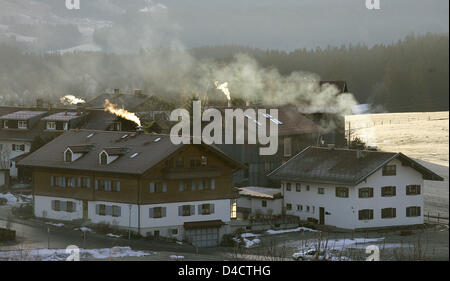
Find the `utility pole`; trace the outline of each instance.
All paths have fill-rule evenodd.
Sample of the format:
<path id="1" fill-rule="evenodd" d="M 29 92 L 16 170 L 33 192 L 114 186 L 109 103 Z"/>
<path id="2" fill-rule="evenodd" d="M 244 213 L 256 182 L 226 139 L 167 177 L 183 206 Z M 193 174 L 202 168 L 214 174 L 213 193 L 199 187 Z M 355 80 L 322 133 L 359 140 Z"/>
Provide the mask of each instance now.
<path id="1" fill-rule="evenodd" d="M 50 242 L 50 227 L 47 227 L 48 239 L 48 248 L 49 250 Z"/>
<path id="2" fill-rule="evenodd" d="M 133 205 L 129 204 L 129 228 L 128 235 L 128 239 L 131 240 L 131 214 L 132 206 Z"/>

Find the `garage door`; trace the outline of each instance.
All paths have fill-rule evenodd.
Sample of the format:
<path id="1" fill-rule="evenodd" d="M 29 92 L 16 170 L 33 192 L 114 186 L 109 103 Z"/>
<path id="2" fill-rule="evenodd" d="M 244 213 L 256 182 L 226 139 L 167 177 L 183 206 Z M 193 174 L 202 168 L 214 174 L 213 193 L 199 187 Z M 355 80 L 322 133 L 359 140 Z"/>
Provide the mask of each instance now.
<path id="1" fill-rule="evenodd" d="M 192 229 L 186 230 L 186 239 L 190 242 L 196 247 L 200 248 L 209 247 L 214 247 L 219 245 L 219 228 L 194 228 L 196 229 Z"/>

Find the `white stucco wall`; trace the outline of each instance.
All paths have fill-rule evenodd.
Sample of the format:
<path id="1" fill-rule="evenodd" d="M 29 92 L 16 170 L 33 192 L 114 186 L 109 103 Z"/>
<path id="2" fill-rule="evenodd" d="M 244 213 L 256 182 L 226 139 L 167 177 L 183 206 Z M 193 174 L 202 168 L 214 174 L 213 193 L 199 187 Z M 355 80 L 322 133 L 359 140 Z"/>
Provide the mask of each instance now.
<path id="1" fill-rule="evenodd" d="M 285 205 L 288 203 L 292 204 L 292 210 L 285 213 L 299 216 L 303 221 L 310 217 L 315 218 L 319 221 L 319 208 L 323 206 L 330 215 L 325 215 L 325 224 L 348 229 L 393 226 L 423 224 L 423 194 L 424 190 L 422 174 L 409 167 L 403 166 L 399 160 L 393 160 L 390 164 L 394 164 L 398 167 L 396 176 L 382 176 L 382 170 L 380 169 L 364 181 L 356 186 L 349 187 L 349 198 L 340 198 L 335 196 L 335 191 L 336 185 L 312 183 L 302 183 L 301 193 L 296 191 L 295 182 L 291 182 L 292 186 L 291 191 L 287 191 L 283 182 L 283 190 Z M 381 186 L 396 186 L 396 196 L 392 197 L 381 197 Z M 358 220 L 358 211 L 363 209 L 373 209 L 373 220 Z M 381 219 L 381 208 L 396 208 L 396 218 Z M 417 217 L 406 217 L 406 208 L 412 206 L 421 206 L 421 216 Z M 406 185 L 417 184 L 421 186 L 421 195 L 406 195 Z M 373 187 L 373 198 L 359 198 L 359 188 L 363 187 Z M 324 188 L 324 194 L 318 194 L 318 187 Z M 297 211 L 297 204 L 303 205 L 303 211 Z M 310 190 L 306 192 L 306 185 L 310 185 Z M 310 211 L 306 212 L 306 206 L 310 206 Z M 313 214 L 313 206 L 316 208 Z"/>
<path id="2" fill-rule="evenodd" d="M 0 145 L 2 148 L 1 154 L 2 156 L 6 156 L 8 160 L 10 160 L 16 157 L 25 153 L 27 153 L 30 151 L 31 143 L 27 142 L 19 141 L 0 141 Z M 12 146 L 13 144 L 20 145 L 25 145 L 25 150 L 23 151 L 14 151 L 12 150 Z M 15 163 L 14 163 L 10 170 L 10 176 L 14 178 L 17 177 L 17 168 L 15 167 Z"/>
<path id="3" fill-rule="evenodd" d="M 282 200 L 281 198 L 272 200 L 252 197 L 246 197 L 242 196 L 237 199 L 237 206 L 243 208 L 250 208 L 251 210 L 251 214 L 257 214 L 258 212 L 261 214 L 267 214 L 278 215 L 282 213 Z M 264 199 L 267 203 L 267 206 L 265 207 L 262 206 L 262 202 Z M 270 210 L 272 210 L 271 214 Z"/>
<path id="4" fill-rule="evenodd" d="M 64 221 L 69 221 L 78 219 L 82 219 L 83 214 L 82 209 L 82 201 L 68 198 L 50 197 L 46 196 L 42 196 L 34 195 L 34 216 L 41 218 L 45 218 Z M 75 203 L 75 212 L 56 211 L 52 210 L 52 200 L 69 201 Z"/>

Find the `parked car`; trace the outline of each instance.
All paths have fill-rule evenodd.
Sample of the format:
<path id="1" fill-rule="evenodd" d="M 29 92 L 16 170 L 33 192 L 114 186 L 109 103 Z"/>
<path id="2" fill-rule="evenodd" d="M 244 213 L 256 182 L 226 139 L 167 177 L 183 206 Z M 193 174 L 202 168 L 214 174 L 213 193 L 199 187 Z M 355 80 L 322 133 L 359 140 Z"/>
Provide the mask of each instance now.
<path id="1" fill-rule="evenodd" d="M 319 251 L 315 249 L 310 249 L 303 252 L 298 252 L 293 254 L 292 257 L 294 260 L 299 261 L 303 261 L 322 260 L 329 260 L 330 256 L 324 251 Z"/>

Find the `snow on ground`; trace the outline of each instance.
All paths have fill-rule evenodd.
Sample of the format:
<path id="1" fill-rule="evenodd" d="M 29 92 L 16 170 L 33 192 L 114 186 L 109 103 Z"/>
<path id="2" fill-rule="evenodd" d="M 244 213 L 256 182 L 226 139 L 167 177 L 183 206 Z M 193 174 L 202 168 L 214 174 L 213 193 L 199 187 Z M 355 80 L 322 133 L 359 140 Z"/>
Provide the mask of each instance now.
<path id="1" fill-rule="evenodd" d="M 11 206 L 17 206 L 25 203 L 29 203 L 32 197 L 31 195 L 17 195 L 17 196 L 9 192 L 8 193 L 0 194 L 0 198 L 3 198 L 7 200 L 7 204 Z"/>
<path id="2" fill-rule="evenodd" d="M 257 246 L 261 243 L 261 240 L 255 237 L 262 236 L 259 234 L 248 233 L 244 233 L 237 237 L 232 238 L 236 243 L 240 243 L 243 242 L 245 248 L 249 248 Z M 251 238 L 252 239 L 247 239 L 247 238 Z"/>
<path id="3" fill-rule="evenodd" d="M 183 260 L 184 258 L 184 256 L 170 255 L 170 259 L 177 260 Z"/>
<path id="4" fill-rule="evenodd" d="M 357 136 L 363 139 L 369 145 L 376 145 L 380 150 L 394 152 L 400 152 L 419 161 L 419 162 L 445 179 L 443 182 L 433 181 L 425 181 L 424 186 L 425 207 L 424 214 L 429 213 L 435 215 L 439 212 L 441 216 L 448 216 L 449 210 L 449 111 L 444 112 L 428 112 L 373 114 L 353 115 L 345 116 L 346 126 L 346 130 L 350 126 L 353 138 Z"/>
<path id="5" fill-rule="evenodd" d="M 120 235 L 116 235 L 111 233 L 107 233 L 109 234 L 106 234 L 106 236 L 114 238 L 120 238 Z"/>
<path id="6" fill-rule="evenodd" d="M 6 199 L 8 204 L 13 204 L 18 202 L 18 201 L 17 197 L 12 194 L 8 192 L 9 193 L 4 194 L 0 194 L 0 198 L 2 198 Z"/>
<path id="7" fill-rule="evenodd" d="M 79 227 L 81 228 L 76 228 L 73 230 L 79 230 L 83 232 L 93 232 L 92 229 L 85 227 Z"/>
<path id="8" fill-rule="evenodd" d="M 46 224 L 51 225 L 57 227 L 62 227 L 65 225 L 62 223 L 58 223 L 46 222 Z"/>
<path id="9" fill-rule="evenodd" d="M 266 233 L 270 235 L 286 233 L 293 232 L 305 231 L 314 232 L 320 232 L 320 231 L 309 228 L 303 227 L 299 227 L 294 229 L 278 230 L 267 230 Z"/>
<path id="10" fill-rule="evenodd" d="M 31 260 L 54 261 L 62 261 L 66 260 L 73 251 L 69 251 L 65 249 L 33 249 L 29 250 L 0 251 L 0 260 Z M 133 257 L 141 257 L 150 255 L 156 253 L 152 253 L 141 251 L 135 251 L 128 247 L 112 247 L 114 248 L 92 249 L 80 249 L 79 253 L 80 255 L 80 260 L 87 259 L 106 259 L 110 258 Z"/>

